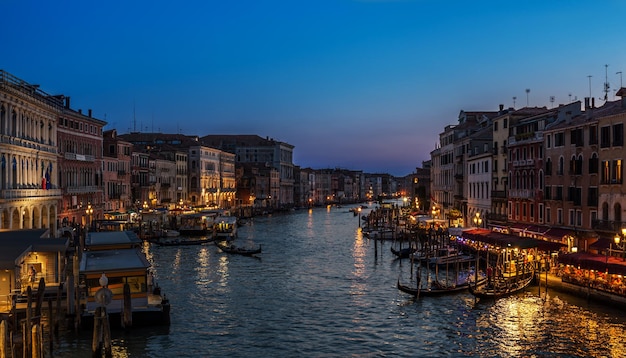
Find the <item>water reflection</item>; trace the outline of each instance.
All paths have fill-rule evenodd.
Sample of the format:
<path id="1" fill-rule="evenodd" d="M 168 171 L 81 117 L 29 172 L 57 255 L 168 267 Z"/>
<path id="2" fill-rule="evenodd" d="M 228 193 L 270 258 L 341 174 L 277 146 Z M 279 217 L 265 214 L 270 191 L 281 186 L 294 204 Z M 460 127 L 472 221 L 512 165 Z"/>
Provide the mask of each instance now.
<path id="1" fill-rule="evenodd" d="M 432 357 L 451 356 L 484 357 L 625 356 L 626 312 L 614 308 L 589 304 L 585 300 L 553 292 L 539 296 L 535 287 L 522 294 L 495 301 L 476 302 L 468 293 L 439 297 L 423 297 L 416 300 L 395 289 L 398 277 L 410 277 L 412 268 L 408 260 L 396 260 L 389 250 L 390 242 L 384 242 L 375 252 L 373 242 L 363 237 L 355 217 L 347 209 L 314 208 L 288 214 L 254 218 L 239 229 L 239 243 L 263 244 L 262 260 L 225 254 L 213 245 L 178 247 L 149 246 L 148 250 L 161 286 L 172 302 L 172 325 L 167 333 L 136 329 L 129 334 L 114 332 L 114 351 L 121 357 L 346 357 Z M 91 336 L 77 338 L 70 334 L 60 344 L 55 357 L 89 357 Z"/>

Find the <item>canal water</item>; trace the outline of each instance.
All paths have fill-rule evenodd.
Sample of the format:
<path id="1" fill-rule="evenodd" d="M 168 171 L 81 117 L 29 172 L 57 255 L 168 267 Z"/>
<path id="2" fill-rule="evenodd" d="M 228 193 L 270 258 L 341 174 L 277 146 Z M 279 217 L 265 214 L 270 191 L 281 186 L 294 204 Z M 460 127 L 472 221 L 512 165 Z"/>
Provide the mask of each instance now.
<path id="1" fill-rule="evenodd" d="M 254 218 L 239 229 L 238 245 L 262 246 L 263 251 L 258 258 L 224 254 L 214 245 L 168 247 L 145 246 L 155 269 L 155 278 L 172 303 L 171 327 L 136 328 L 129 332 L 113 331 L 113 352 L 115 357 L 553 357 L 626 357 L 626 312 L 553 291 L 542 290 L 540 296 L 536 287 L 514 296 L 487 302 L 477 302 L 468 292 L 440 297 L 422 297 L 418 301 L 396 289 L 397 279 L 408 282 L 411 276 L 410 261 L 396 259 L 390 251 L 391 241 L 375 248 L 374 242 L 363 237 L 358 229 L 358 218 L 348 211 L 349 207 L 300 210 L 289 213 Z M 54 357 L 90 357 L 91 333 L 65 333 L 54 346 Z"/>

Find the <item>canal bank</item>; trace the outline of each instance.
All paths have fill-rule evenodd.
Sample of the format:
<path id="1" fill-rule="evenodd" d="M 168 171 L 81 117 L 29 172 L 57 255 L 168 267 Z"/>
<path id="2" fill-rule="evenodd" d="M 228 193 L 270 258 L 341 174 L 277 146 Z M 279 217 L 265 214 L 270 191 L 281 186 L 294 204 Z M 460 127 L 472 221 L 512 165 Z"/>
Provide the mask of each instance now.
<path id="1" fill-rule="evenodd" d="M 560 276 L 552 273 L 547 273 L 543 272 L 538 274 L 536 278 L 540 290 L 544 290 L 547 288 L 548 292 L 552 290 L 570 294 L 579 297 L 598 303 L 605 303 L 621 307 L 626 309 L 626 297 L 609 291 L 596 288 L 589 282 L 587 285 L 574 284 L 569 282 L 565 282 Z"/>

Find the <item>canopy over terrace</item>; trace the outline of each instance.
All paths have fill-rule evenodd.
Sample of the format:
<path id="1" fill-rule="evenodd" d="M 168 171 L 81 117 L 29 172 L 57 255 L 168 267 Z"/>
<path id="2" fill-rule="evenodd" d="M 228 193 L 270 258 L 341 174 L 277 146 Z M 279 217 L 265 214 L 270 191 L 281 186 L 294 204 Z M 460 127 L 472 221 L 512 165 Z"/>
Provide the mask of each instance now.
<path id="1" fill-rule="evenodd" d="M 465 231 L 462 234 L 462 238 L 470 240 L 477 241 L 500 247 L 509 247 L 522 249 L 533 248 L 537 248 L 538 250 L 551 252 L 553 251 L 557 251 L 566 246 L 564 244 L 537 239 L 495 232 L 488 229 L 474 229 Z"/>
<path id="2" fill-rule="evenodd" d="M 560 254 L 558 258 L 559 263 L 579 267 L 582 269 L 593 270 L 615 274 L 626 275 L 626 262 L 621 259 L 604 255 L 599 255 L 581 252 L 582 253 L 576 253 Z"/>

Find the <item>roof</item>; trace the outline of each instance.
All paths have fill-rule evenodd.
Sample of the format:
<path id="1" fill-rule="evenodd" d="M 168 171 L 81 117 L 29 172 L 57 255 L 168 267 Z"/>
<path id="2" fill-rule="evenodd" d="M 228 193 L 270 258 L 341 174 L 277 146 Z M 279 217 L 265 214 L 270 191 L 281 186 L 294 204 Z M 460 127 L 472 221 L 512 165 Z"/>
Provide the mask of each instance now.
<path id="1" fill-rule="evenodd" d="M 85 240 L 85 247 L 102 247 L 111 246 L 128 245 L 129 247 L 138 245 L 142 243 L 142 241 L 134 232 L 130 231 L 103 231 L 99 232 L 89 232 Z"/>
<path id="2" fill-rule="evenodd" d="M 0 231 L 0 269 L 7 269 L 11 270 L 15 269 L 15 261 L 26 252 L 32 252 L 36 251 L 43 252 L 65 252 L 69 242 L 67 238 L 47 238 L 41 237 L 49 231 L 46 229 L 30 229 L 26 230 L 22 230 Z"/>
<path id="3" fill-rule="evenodd" d="M 150 267 L 150 265 L 145 256 L 139 249 L 134 248 L 130 249 L 110 250 L 103 250 L 87 251 L 83 254 L 80 265 L 80 273 L 86 273 L 120 272 L 140 269 L 146 269 Z"/>

